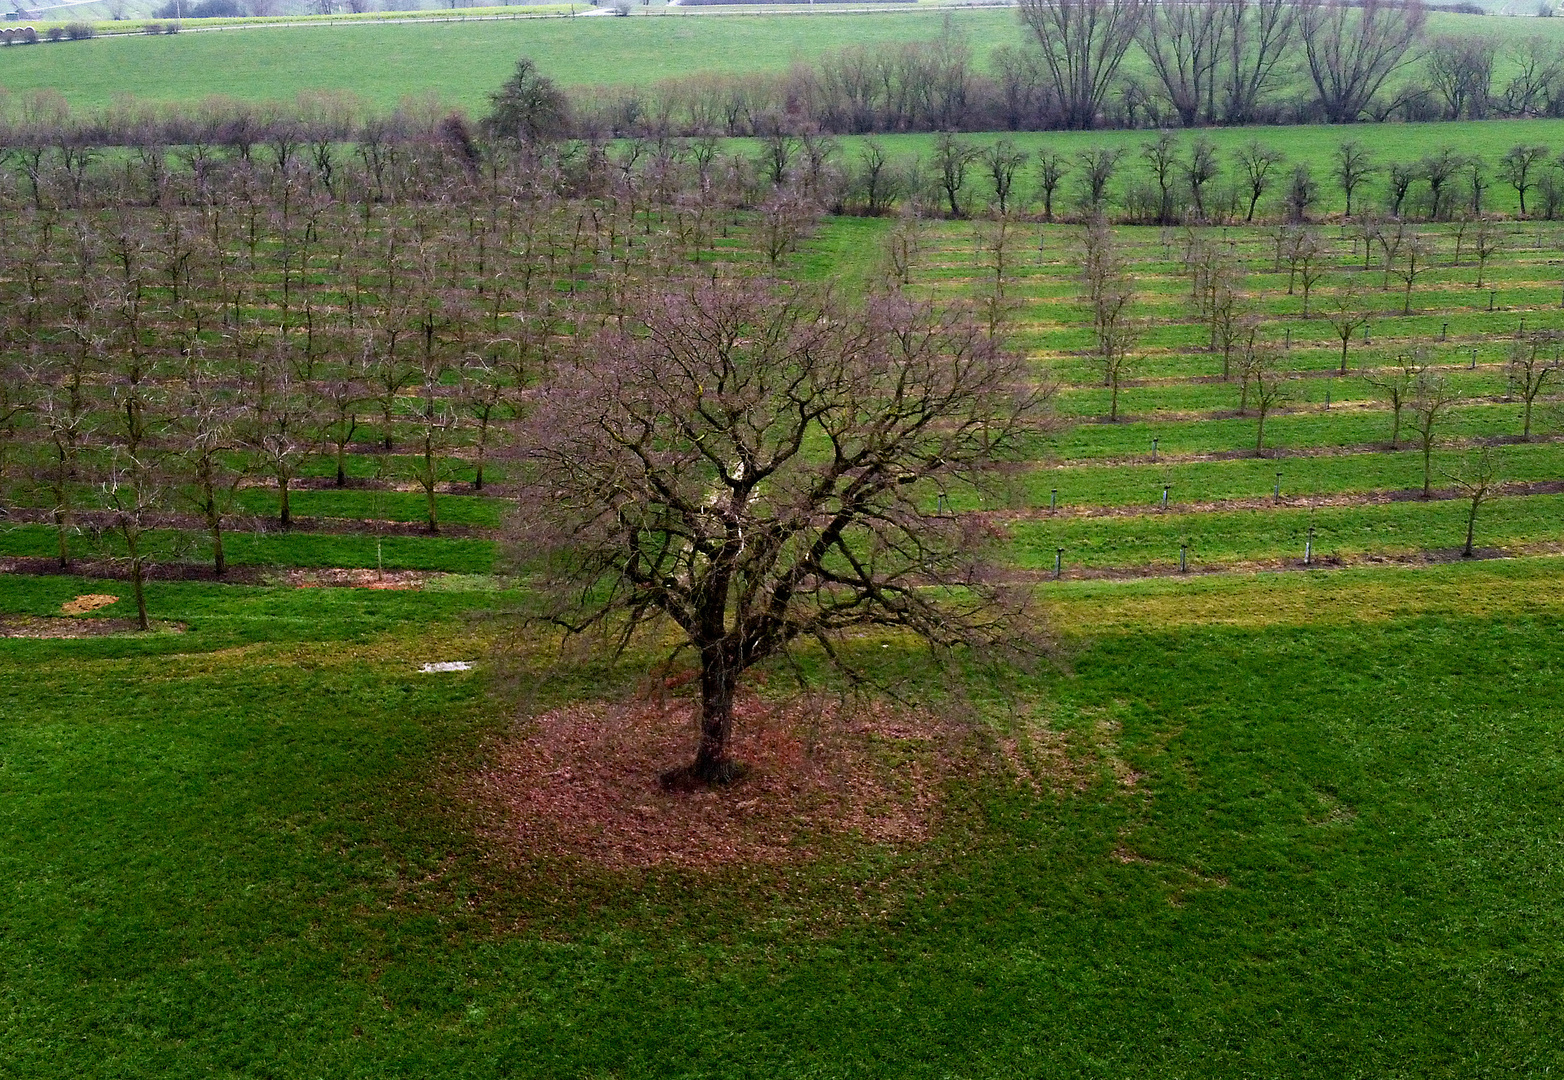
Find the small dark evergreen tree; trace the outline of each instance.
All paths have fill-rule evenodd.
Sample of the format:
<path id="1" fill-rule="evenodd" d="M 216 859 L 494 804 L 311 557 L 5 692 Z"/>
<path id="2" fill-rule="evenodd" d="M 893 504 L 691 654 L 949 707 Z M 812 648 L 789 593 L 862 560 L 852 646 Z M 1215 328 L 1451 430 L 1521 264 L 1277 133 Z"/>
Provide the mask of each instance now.
<path id="1" fill-rule="evenodd" d="M 533 60 L 524 56 L 518 62 L 515 72 L 498 91 L 490 95 L 492 109 L 482 122 L 484 132 L 491 137 L 530 145 L 549 142 L 562 136 L 567 129 L 569 118 L 569 103 L 564 93 L 548 78 L 542 75 Z"/>

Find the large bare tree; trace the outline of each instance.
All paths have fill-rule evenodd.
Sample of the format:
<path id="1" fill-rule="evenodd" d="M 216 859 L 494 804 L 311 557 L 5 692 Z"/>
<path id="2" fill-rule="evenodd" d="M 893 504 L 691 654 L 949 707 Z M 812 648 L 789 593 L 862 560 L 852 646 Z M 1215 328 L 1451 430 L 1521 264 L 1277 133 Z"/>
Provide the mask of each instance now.
<path id="1" fill-rule="evenodd" d="M 1426 21 L 1423 5 L 1414 0 L 1300 0 L 1299 21 L 1309 75 L 1316 88 L 1320 107 L 1329 123 L 1355 123 L 1390 76 L 1406 60 Z"/>
<path id="2" fill-rule="evenodd" d="M 1211 118 L 1216 98 L 1217 69 L 1223 57 L 1224 39 L 1228 28 L 1225 3 L 1220 0 L 1164 0 L 1150 8 L 1142 20 L 1139 39 L 1182 126 L 1189 127 Z"/>
<path id="3" fill-rule="evenodd" d="M 964 313 L 943 313 L 895 294 L 872 300 L 863 311 L 848 312 L 820 297 L 769 281 L 717 278 L 633 292 L 625 318 L 545 377 L 522 433 L 532 475 L 520 501 L 519 552 L 542 557 L 559 603 L 550 614 L 568 632 L 610 627 L 625 641 L 649 623 L 669 624 L 699 659 L 701 704 L 699 746 L 692 764 L 663 777 L 668 786 L 725 783 L 742 771 L 729 754 L 735 689 L 742 672 L 802 639 L 815 639 L 835 659 L 840 633 L 876 624 L 902 628 L 942 647 L 982 643 L 997 647 L 1026 639 L 1028 625 L 981 569 L 973 527 L 959 517 L 938 512 L 940 494 L 955 485 L 983 485 L 994 463 L 1011 456 L 1046 424 L 1048 389 Z"/>
<path id="4" fill-rule="evenodd" d="M 1093 127 L 1125 55 L 1137 35 L 1149 6 L 1148 0 L 1021 0 L 1019 12 L 1041 47 L 1044 62 L 1068 129 L 1086 130 Z"/>

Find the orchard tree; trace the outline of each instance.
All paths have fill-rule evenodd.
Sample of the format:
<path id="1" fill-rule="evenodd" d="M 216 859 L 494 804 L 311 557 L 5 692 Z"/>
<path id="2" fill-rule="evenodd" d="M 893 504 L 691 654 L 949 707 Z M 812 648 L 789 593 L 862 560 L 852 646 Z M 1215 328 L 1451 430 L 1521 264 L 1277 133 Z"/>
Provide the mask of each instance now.
<path id="1" fill-rule="evenodd" d="M 1516 190 L 1519 201 L 1519 217 L 1527 216 L 1526 194 L 1536 183 L 1537 175 L 1545 165 L 1549 154 L 1548 146 L 1533 144 L 1517 144 L 1507 151 L 1501 160 L 1500 172 L 1505 181 Z"/>
<path id="2" fill-rule="evenodd" d="M 1375 170 L 1370 153 L 1357 139 L 1343 141 L 1337 148 L 1332 171 L 1345 197 L 1345 217 L 1352 218 L 1352 201 L 1354 192 Z"/>
<path id="3" fill-rule="evenodd" d="M 1512 393 L 1521 397 L 1523 404 L 1523 439 L 1530 441 L 1534 404 L 1549 378 L 1561 367 L 1559 338 L 1557 332 L 1545 331 L 1531 334 L 1512 343 L 1507 364 L 1507 372 Z"/>
<path id="4" fill-rule="evenodd" d="M 1327 311 L 1326 316 L 1341 343 L 1339 374 L 1345 376 L 1348 368 L 1348 353 L 1351 339 L 1356 330 L 1369 321 L 1370 313 L 1362 303 L 1355 285 L 1350 282 L 1335 292 L 1331 308 Z"/>
<path id="5" fill-rule="evenodd" d="M 1423 481 L 1422 498 L 1431 499 L 1432 453 L 1437 441 L 1436 429 L 1447 413 L 1460 399 L 1460 395 L 1443 376 L 1425 368 L 1418 376 L 1414 384 L 1410 401 L 1415 430 L 1423 463 Z"/>
<path id="6" fill-rule="evenodd" d="M 1424 354 L 1419 350 L 1399 357 L 1395 367 L 1378 370 L 1364 369 L 1363 379 L 1388 402 L 1392 410 L 1391 450 L 1399 450 L 1399 436 L 1403 412 L 1428 365 Z"/>
<path id="7" fill-rule="evenodd" d="M 1467 512 L 1465 542 L 1462 553 L 1463 558 L 1474 557 L 1474 543 L 1475 523 L 1482 505 L 1498 492 L 1500 484 L 1499 474 L 1490 449 L 1484 446 L 1476 456 L 1475 460 L 1468 460 L 1458 472 L 1443 474 L 1454 483 L 1467 501 Z"/>
<path id="8" fill-rule="evenodd" d="M 954 485 L 985 485 L 995 463 L 1016 457 L 1047 424 L 1047 397 L 1022 357 L 1004 351 L 965 314 L 941 312 L 898 295 L 871 299 L 863 311 L 846 311 L 814 294 L 769 281 L 708 277 L 632 292 L 622 325 L 611 326 L 545 375 L 522 431 L 529 466 L 517 550 L 541 561 L 559 602 L 549 614 L 568 634 L 608 628 L 623 641 L 652 624 L 669 624 L 700 666 L 700 735 L 693 763 L 662 777 L 667 788 L 723 784 L 743 773 L 730 753 L 735 691 L 744 671 L 811 638 L 836 662 L 841 634 L 874 625 L 902 628 L 938 646 L 1016 647 L 1037 639 L 979 562 L 976 533 L 963 520 L 929 511 L 932 496 Z"/>
<path id="9" fill-rule="evenodd" d="M 1255 452 L 1257 456 L 1264 456 L 1264 432 L 1267 417 L 1288 398 L 1290 391 L 1290 375 L 1281 369 L 1278 352 L 1273 343 L 1259 341 L 1251 338 L 1240 365 L 1244 388 L 1244 397 L 1253 401 L 1256 409 L 1257 425 Z"/>

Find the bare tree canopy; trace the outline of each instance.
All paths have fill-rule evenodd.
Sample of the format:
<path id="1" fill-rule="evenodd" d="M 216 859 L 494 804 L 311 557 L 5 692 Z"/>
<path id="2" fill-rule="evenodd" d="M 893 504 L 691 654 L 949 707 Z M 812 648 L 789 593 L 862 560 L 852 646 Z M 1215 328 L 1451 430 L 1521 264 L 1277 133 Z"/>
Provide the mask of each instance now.
<path id="1" fill-rule="evenodd" d="M 1140 41 L 1182 125 L 1191 128 L 1204 119 L 1209 119 L 1214 109 L 1218 65 L 1221 61 L 1227 27 L 1222 0 L 1165 0 L 1150 9 L 1141 22 Z"/>
<path id="2" fill-rule="evenodd" d="M 1045 65 L 1062 109 L 1066 128 L 1085 130 L 1093 127 L 1126 52 L 1135 40 L 1150 4 L 1145 0 L 1021 0 L 1020 16 L 1035 35 L 1041 47 Z"/>
<path id="3" fill-rule="evenodd" d="M 982 571 L 972 524 L 938 510 L 939 494 L 956 485 L 981 485 L 995 462 L 1012 456 L 1046 424 L 1048 389 L 1032 378 L 1023 359 L 1003 349 L 963 313 L 943 313 L 898 296 L 875 299 L 860 313 L 769 281 L 701 280 L 631 294 L 623 326 L 605 330 L 574 363 L 560 364 L 541 387 L 524 435 L 534 471 L 519 539 L 523 553 L 544 558 L 560 604 L 550 615 L 571 632 L 610 626 L 626 640 L 642 625 L 666 619 L 700 656 L 701 736 L 694 764 L 664 779 L 669 783 L 721 783 L 737 774 L 729 750 L 734 691 L 741 672 L 803 638 L 816 639 L 835 660 L 834 637 L 845 630 L 876 625 L 904 628 L 938 646 L 1012 644 L 1029 629 Z"/>
<path id="4" fill-rule="evenodd" d="M 1299 19 L 1309 74 L 1316 88 L 1320 105 L 1329 123 L 1351 123 L 1358 119 L 1391 74 L 1405 61 L 1426 20 L 1425 9 L 1414 0 L 1300 0 Z"/>

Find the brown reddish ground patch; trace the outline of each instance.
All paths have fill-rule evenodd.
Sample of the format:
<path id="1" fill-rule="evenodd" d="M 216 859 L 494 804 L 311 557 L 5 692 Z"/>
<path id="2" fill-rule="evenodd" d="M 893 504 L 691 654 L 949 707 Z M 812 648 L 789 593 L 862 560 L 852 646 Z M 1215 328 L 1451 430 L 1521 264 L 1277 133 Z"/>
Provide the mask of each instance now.
<path id="1" fill-rule="evenodd" d="M 61 609 L 65 615 L 78 616 L 118 602 L 119 598 L 113 595 L 105 594 L 85 594 L 63 603 Z"/>
<path id="2" fill-rule="evenodd" d="M 735 710 L 735 756 L 750 769 L 741 781 L 726 789 L 671 794 L 659 788 L 658 775 L 691 757 L 695 741 L 694 705 L 689 701 L 580 704 L 546 713 L 491 748 L 488 767 L 467 786 L 485 835 L 516 858 L 574 857 L 611 869 L 669 865 L 698 868 L 737 863 L 782 863 L 812 858 L 834 841 L 853 838 L 893 845 L 920 843 L 934 831 L 945 781 L 962 757 L 962 728 L 923 712 L 884 704 L 807 698 L 774 705 L 746 695 Z"/>
<path id="3" fill-rule="evenodd" d="M 95 637 L 139 631 L 136 618 L 94 618 L 41 616 L 0 616 L 0 638 L 37 638 L 66 639 Z M 185 626 L 175 623 L 158 622 L 153 624 L 153 631 L 183 632 Z"/>
<path id="4" fill-rule="evenodd" d="M 287 584 L 301 588 L 342 587 L 395 590 L 409 590 L 421 588 L 434 575 L 423 571 L 379 571 L 372 569 L 317 569 L 313 570 L 289 570 L 282 577 Z"/>

